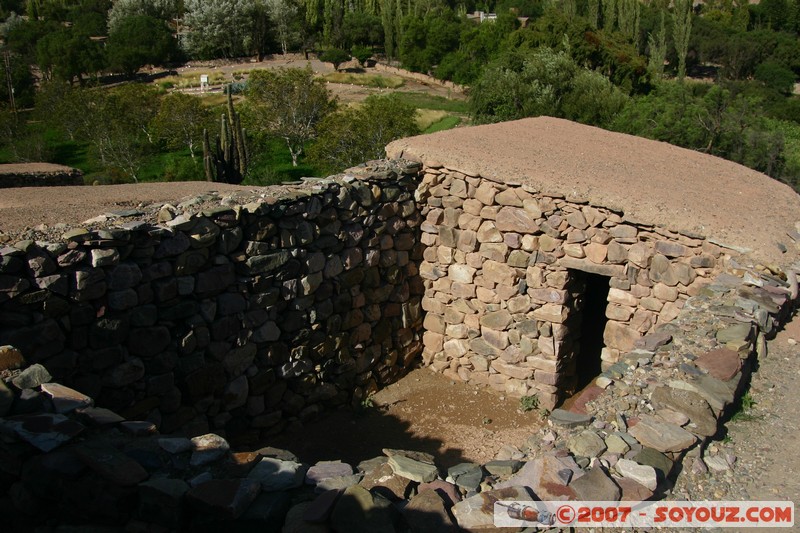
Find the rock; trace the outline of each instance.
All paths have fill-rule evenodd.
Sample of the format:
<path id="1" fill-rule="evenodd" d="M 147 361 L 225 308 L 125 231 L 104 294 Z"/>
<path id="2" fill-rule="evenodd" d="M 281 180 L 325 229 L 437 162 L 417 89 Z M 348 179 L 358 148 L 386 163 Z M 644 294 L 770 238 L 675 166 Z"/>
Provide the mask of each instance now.
<path id="1" fill-rule="evenodd" d="M 263 457 L 249 473 L 247 477 L 260 482 L 263 491 L 277 491 L 302 486 L 305 475 L 305 470 L 302 465 L 293 461 L 282 461 L 284 460 Z"/>
<path id="2" fill-rule="evenodd" d="M 213 479 L 199 484 L 188 491 L 187 498 L 202 510 L 226 519 L 236 519 L 242 515 L 259 494 L 260 486 L 258 482 L 250 479 L 231 479 L 217 480 Z"/>
<path id="3" fill-rule="evenodd" d="M 93 406 L 93 399 L 73 389 L 72 389 L 56 383 L 42 383 L 41 390 L 50 397 L 53 403 L 55 411 L 62 414 L 68 413 L 78 408 Z"/>
<path id="4" fill-rule="evenodd" d="M 33 415 L 23 415 L 10 418 L 7 423 L 17 434 L 23 440 L 44 452 L 48 452 L 67 442 L 82 432 L 86 428 L 79 423 L 69 419 L 65 415 L 48 413 L 41 413 Z"/>
<path id="5" fill-rule="evenodd" d="M 291 506 L 292 500 L 289 494 L 284 492 L 259 493 L 246 509 L 237 522 L 245 524 L 252 529 L 256 529 L 263 533 L 278 533 L 282 531 L 281 524 L 283 524 Z"/>
<path id="6" fill-rule="evenodd" d="M 176 454 L 189 451 L 193 449 L 193 444 L 190 439 L 181 437 L 175 437 L 173 438 L 159 438 L 158 443 L 159 447 L 172 454 Z"/>
<path id="7" fill-rule="evenodd" d="M 438 469 L 434 465 L 422 462 L 400 455 L 393 455 L 389 457 L 388 464 L 392 469 L 395 474 L 419 483 L 425 483 L 433 481 L 438 475 Z"/>
<path id="8" fill-rule="evenodd" d="M 612 434 L 606 437 L 604 442 L 605 442 L 608 453 L 612 453 L 623 454 L 629 451 L 630 447 L 626 441 L 618 435 Z"/>
<path id="9" fill-rule="evenodd" d="M 149 475 L 145 469 L 138 463 L 112 446 L 89 441 L 75 447 L 74 451 L 83 463 L 107 481 L 114 484 L 126 487 L 136 485 L 148 479 Z"/>
<path id="10" fill-rule="evenodd" d="M 625 502 L 636 502 L 649 500 L 653 496 L 653 492 L 630 478 L 622 478 L 614 477 L 613 479 L 616 484 L 620 487 L 621 491 L 620 501 Z"/>
<path id="11" fill-rule="evenodd" d="M 351 486 L 359 484 L 362 478 L 362 474 L 351 474 L 351 475 L 331 477 L 320 480 L 315 487 L 315 492 L 320 493 L 332 490 L 343 490 Z"/>
<path id="12" fill-rule="evenodd" d="M 602 438 L 596 433 L 590 430 L 586 430 L 568 440 L 568 447 L 571 452 L 577 456 L 592 458 L 600 455 L 606 450 L 606 446 Z"/>
<path id="13" fill-rule="evenodd" d="M 409 479 L 395 474 L 393 470 L 388 464 L 385 463 L 367 473 L 359 483 L 362 486 L 367 489 L 380 494 L 390 500 L 394 501 L 398 501 L 406 499 L 411 489 L 413 482 Z"/>
<path id="14" fill-rule="evenodd" d="M 33 364 L 18 374 L 11 380 L 15 387 L 21 390 L 35 388 L 50 381 L 52 377 L 44 366 L 37 364 Z"/>
<path id="15" fill-rule="evenodd" d="M 569 428 L 574 427 L 578 427 L 587 425 L 592 422 L 592 417 L 587 414 L 576 413 L 559 408 L 552 411 L 549 416 L 548 419 L 556 425 Z"/>
<path id="16" fill-rule="evenodd" d="M 729 381 L 741 370 L 741 360 L 737 352 L 725 348 L 721 348 L 706 353 L 698 357 L 694 362 L 696 366 L 704 370 L 711 376 L 722 381 Z"/>
<path id="17" fill-rule="evenodd" d="M 724 472 L 730 470 L 730 466 L 725 458 L 721 456 L 709 456 L 702 459 L 710 471 L 715 472 Z"/>
<path id="18" fill-rule="evenodd" d="M 713 436 L 717 431 L 717 420 L 705 399 L 691 391 L 662 386 L 655 389 L 651 396 L 651 401 L 657 406 L 668 407 L 688 417 L 693 426 L 691 430 L 695 433 L 704 436 Z"/>
<path id="19" fill-rule="evenodd" d="M 462 463 L 448 469 L 448 479 L 460 487 L 468 491 L 474 491 L 478 489 L 483 479 L 483 472 L 481 466 L 473 463 Z"/>
<path id="20" fill-rule="evenodd" d="M 638 349 L 643 349 L 648 351 L 655 352 L 658 348 L 672 342 L 672 335 L 663 331 L 659 331 L 657 332 L 651 333 L 639 339 L 634 342 L 634 347 Z"/>
<path id="21" fill-rule="evenodd" d="M 423 533 L 434 533 L 454 531 L 456 530 L 455 526 L 448 512 L 448 505 L 436 491 L 428 489 L 421 491 L 403 508 L 402 512 L 407 522 L 413 531 Z"/>
<path id="22" fill-rule="evenodd" d="M 21 368 L 25 364 L 25 360 L 21 352 L 13 346 L 7 345 L 3 346 L 0 346 L 0 371 L 9 370 L 13 370 Z"/>
<path id="23" fill-rule="evenodd" d="M 174 530 L 180 529 L 183 524 L 182 507 L 185 494 L 189 491 L 189 486 L 185 481 L 178 479 L 159 478 L 146 481 L 138 485 L 139 503 L 139 515 L 146 517 L 150 521 Z"/>
<path id="24" fill-rule="evenodd" d="M 523 462 L 516 460 L 494 460 L 485 464 L 484 468 L 489 474 L 501 476 L 509 476 L 517 472 L 522 466 Z"/>
<path id="25" fill-rule="evenodd" d="M 455 504 L 451 510 L 459 527 L 465 529 L 494 528 L 494 503 L 501 500 L 534 501 L 526 487 L 513 486 L 510 487 L 483 492 Z"/>
<path id="26" fill-rule="evenodd" d="M 528 487 L 540 500 L 574 500 L 576 496 L 574 490 L 567 486 L 571 480 L 585 474 L 572 459 L 557 457 L 551 454 L 545 454 L 528 462 L 514 475 L 507 481 L 496 484 L 495 488 L 499 489 L 511 487 Z"/>
<path id="27" fill-rule="evenodd" d="M 309 485 L 317 485 L 320 481 L 329 478 L 353 475 L 353 468 L 348 464 L 338 461 L 321 461 L 310 467 L 306 473 L 305 483 Z"/>
<path id="28" fill-rule="evenodd" d="M 585 501 L 619 501 L 621 493 L 620 489 L 602 467 L 598 465 L 589 470 L 585 475 L 571 482 L 569 486 L 576 494 L 577 499 Z"/>
<path id="29" fill-rule="evenodd" d="M 215 461 L 226 455 L 229 451 L 230 447 L 227 441 L 223 438 L 215 434 L 208 434 L 192 438 L 191 441 L 193 448 L 193 452 L 190 461 L 191 466 L 201 466 Z"/>
<path id="30" fill-rule="evenodd" d="M 651 466 L 638 464 L 634 461 L 622 458 L 616 463 L 615 468 L 619 474 L 625 478 L 631 479 L 642 485 L 651 491 L 655 491 L 658 484 L 658 479 L 655 469 Z"/>
<path id="31" fill-rule="evenodd" d="M 312 523 L 323 523 L 327 522 L 340 495 L 345 491 L 341 490 L 330 490 L 321 494 L 311 502 L 311 503 L 305 510 L 303 517 L 305 521 Z"/>
<path id="32" fill-rule="evenodd" d="M 400 515 L 388 500 L 379 495 L 374 495 L 362 487 L 357 485 L 345 490 L 337 502 L 331 515 L 330 524 L 335 531 L 354 533 L 392 532 L 397 531 L 400 521 Z"/>
<path id="33" fill-rule="evenodd" d="M 692 446 L 697 440 L 695 436 L 687 431 L 675 425 L 660 421 L 654 417 L 647 415 L 642 415 L 638 423 L 627 431 L 644 446 L 650 447 L 662 452 L 680 452 Z"/>
<path id="34" fill-rule="evenodd" d="M 660 452 L 654 449 L 648 447 L 644 447 L 632 457 L 632 460 L 642 465 L 649 465 L 656 469 L 664 478 L 668 477 L 673 467 L 673 461 Z"/>
<path id="35" fill-rule="evenodd" d="M 313 506 L 313 502 L 302 502 L 290 508 L 284 520 L 283 528 L 280 533 L 330 533 L 330 528 L 324 524 L 309 523 L 304 517 L 309 507 Z"/>
<path id="36" fill-rule="evenodd" d="M 726 344 L 731 343 L 736 344 L 740 344 L 749 339 L 752 327 L 749 323 L 735 324 L 718 331 L 716 335 L 717 341 L 722 344 Z"/>
<path id="37" fill-rule="evenodd" d="M 85 407 L 75 411 L 78 415 L 80 420 L 92 426 L 102 426 L 119 424 L 125 421 L 125 418 L 110 410 L 104 408 L 90 407 Z"/>
<path id="38" fill-rule="evenodd" d="M 445 481 L 437 479 L 432 482 L 421 484 L 417 487 L 418 493 L 427 490 L 431 490 L 436 491 L 445 502 L 448 508 L 460 501 L 462 498 L 460 493 L 456 486 Z"/>

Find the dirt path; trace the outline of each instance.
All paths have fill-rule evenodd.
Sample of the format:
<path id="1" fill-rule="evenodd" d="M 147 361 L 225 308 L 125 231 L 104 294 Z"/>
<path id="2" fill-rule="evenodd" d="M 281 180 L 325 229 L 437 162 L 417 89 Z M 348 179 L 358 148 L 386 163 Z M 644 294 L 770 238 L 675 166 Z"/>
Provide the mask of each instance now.
<path id="1" fill-rule="evenodd" d="M 304 461 L 312 463 L 321 460 L 341 459 L 352 464 L 381 455 L 383 448 L 406 449 L 431 453 L 436 457 L 438 465 L 446 468 L 464 462 L 485 463 L 495 458 L 507 445 L 520 446 L 544 424 L 538 411 L 523 412 L 519 410 L 519 399 L 505 396 L 483 388 L 461 382 L 453 382 L 429 369 L 417 369 L 403 379 L 372 396 L 373 405 L 358 413 L 342 410 L 277 437 L 266 444 L 291 450 Z"/>

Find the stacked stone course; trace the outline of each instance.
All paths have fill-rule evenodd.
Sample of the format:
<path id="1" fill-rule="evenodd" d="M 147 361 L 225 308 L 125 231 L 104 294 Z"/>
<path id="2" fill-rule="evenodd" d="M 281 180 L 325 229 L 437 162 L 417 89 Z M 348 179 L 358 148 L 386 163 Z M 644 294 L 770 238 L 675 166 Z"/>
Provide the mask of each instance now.
<path id="1" fill-rule="evenodd" d="M 643 336 L 676 317 L 687 298 L 696 295 L 718 269 L 723 250 L 700 235 L 674 231 L 629 220 L 613 209 L 591 205 L 588 201 L 541 193 L 523 184 L 508 182 L 426 161 L 416 196 L 422 207 L 421 241 L 425 247 L 420 272 L 426 290 L 422 305 L 425 312 L 423 361 L 452 378 L 484 384 L 516 396 L 538 395 L 541 405 L 551 408 L 575 387 L 575 359 L 580 350 L 579 330 L 584 288 L 581 273 L 594 273 L 610 278 L 602 360 L 605 369 L 611 366 Z"/>
<path id="2" fill-rule="evenodd" d="M 189 427 L 195 435 L 212 429 L 238 441 L 253 442 L 281 430 L 288 419 L 308 419 L 323 408 L 359 402 L 376 389 L 399 378 L 421 350 L 421 325 L 418 229 L 421 219 L 413 195 L 418 166 L 382 163 L 323 180 L 314 180 L 281 197 L 196 212 L 161 208 L 159 223 L 136 221 L 94 230 L 79 229 L 68 232 L 61 243 L 21 241 L 0 250 L 0 343 L 18 346 L 29 364 L 42 363 L 57 379 L 130 418 L 148 418 L 166 432 Z"/>

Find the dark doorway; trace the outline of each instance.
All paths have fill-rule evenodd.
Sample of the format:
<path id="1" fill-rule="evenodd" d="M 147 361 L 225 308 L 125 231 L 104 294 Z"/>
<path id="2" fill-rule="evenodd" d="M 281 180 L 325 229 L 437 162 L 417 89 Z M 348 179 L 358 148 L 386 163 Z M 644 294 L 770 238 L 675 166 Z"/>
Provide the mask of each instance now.
<path id="1" fill-rule="evenodd" d="M 583 296 L 583 304 L 580 331 L 580 350 L 576 358 L 577 390 L 581 390 L 595 379 L 601 372 L 601 353 L 604 346 L 604 332 L 607 322 L 606 311 L 610 278 L 597 274 L 578 272 L 576 275 L 583 277 L 585 281 Z"/>

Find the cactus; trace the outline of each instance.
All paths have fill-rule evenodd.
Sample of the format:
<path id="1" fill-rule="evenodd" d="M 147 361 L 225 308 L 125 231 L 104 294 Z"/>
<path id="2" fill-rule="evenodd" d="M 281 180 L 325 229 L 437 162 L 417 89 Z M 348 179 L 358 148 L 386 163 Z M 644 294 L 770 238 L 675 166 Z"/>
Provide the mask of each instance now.
<path id="1" fill-rule="evenodd" d="M 245 132 L 241 125 L 241 120 L 233 105 L 231 90 L 227 90 L 227 113 L 221 114 L 220 131 L 212 153 L 208 131 L 204 130 L 203 148 L 204 152 L 204 166 L 207 180 L 236 184 L 241 183 L 246 172 L 248 164 L 248 151 Z"/>

